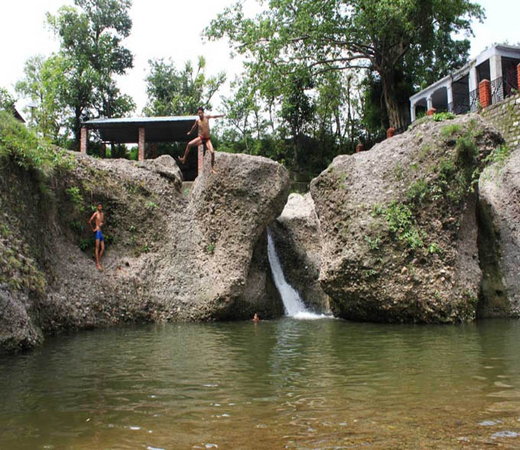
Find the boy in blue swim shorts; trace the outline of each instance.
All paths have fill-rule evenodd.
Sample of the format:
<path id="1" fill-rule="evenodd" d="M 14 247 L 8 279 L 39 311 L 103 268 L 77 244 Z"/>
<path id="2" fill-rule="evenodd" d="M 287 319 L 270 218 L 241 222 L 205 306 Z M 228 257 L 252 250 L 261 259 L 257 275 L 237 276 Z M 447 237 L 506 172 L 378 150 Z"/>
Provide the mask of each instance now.
<path id="1" fill-rule="evenodd" d="M 100 262 L 105 250 L 105 244 L 104 237 L 102 231 L 102 227 L 104 224 L 104 213 L 102 210 L 102 204 L 98 202 L 96 212 L 94 212 L 88 222 L 94 234 L 95 242 L 95 252 L 96 268 L 99 270 L 104 270 Z"/>

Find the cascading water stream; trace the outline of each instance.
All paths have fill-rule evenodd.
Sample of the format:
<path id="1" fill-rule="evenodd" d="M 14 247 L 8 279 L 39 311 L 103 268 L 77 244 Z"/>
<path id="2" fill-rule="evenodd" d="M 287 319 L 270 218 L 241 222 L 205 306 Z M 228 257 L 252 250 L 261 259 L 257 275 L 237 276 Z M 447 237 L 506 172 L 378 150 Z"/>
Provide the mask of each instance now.
<path id="1" fill-rule="evenodd" d="M 308 311 L 298 293 L 286 280 L 279 260 L 270 230 L 267 230 L 268 240 L 268 257 L 274 282 L 280 294 L 284 305 L 286 315 L 298 319 L 311 319 L 327 318 L 331 317 L 323 314 L 316 314 Z"/>

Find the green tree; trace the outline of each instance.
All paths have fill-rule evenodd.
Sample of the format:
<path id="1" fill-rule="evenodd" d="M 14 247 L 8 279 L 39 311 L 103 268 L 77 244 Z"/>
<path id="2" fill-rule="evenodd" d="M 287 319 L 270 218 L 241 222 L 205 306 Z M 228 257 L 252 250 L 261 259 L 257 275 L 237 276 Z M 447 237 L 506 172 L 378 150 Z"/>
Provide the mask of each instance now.
<path id="1" fill-rule="evenodd" d="M 199 106 L 211 108 L 211 100 L 225 80 L 225 73 L 220 73 L 215 76 L 207 76 L 205 72 L 206 63 L 204 57 L 199 57 L 195 69 L 190 61 L 186 62 L 182 70 L 178 70 L 172 60 L 158 59 L 149 61 L 150 71 L 146 79 L 146 90 L 149 100 L 143 111 L 146 115 L 153 116 L 186 115 L 194 114 Z"/>
<path id="2" fill-rule="evenodd" d="M 467 0 L 270 0 L 265 2 L 268 7 L 254 18 L 245 17 L 241 2 L 228 8 L 215 19 L 205 31 L 209 38 L 216 39 L 227 37 L 235 50 L 246 56 L 248 69 L 253 79 L 258 79 L 260 88 L 266 78 L 274 78 L 283 82 L 290 73 L 305 67 L 315 76 L 325 72 L 357 68 L 374 70 L 380 79 L 384 101 L 390 125 L 400 128 L 406 122 L 396 89 L 404 58 L 412 49 L 424 55 L 429 54 L 438 35 L 442 32 L 448 46 L 453 40 L 452 35 L 457 32 L 471 32 L 471 19 L 483 17 L 482 7 Z"/>
<path id="3" fill-rule="evenodd" d="M 264 119 L 261 108 L 262 101 L 257 92 L 246 82 L 242 78 L 238 78 L 231 84 L 232 92 L 231 96 L 222 99 L 222 106 L 227 120 L 231 127 L 223 137 L 225 142 L 234 141 L 241 141 L 244 146 L 243 150 L 247 153 L 253 153 L 252 143 L 254 139 L 260 140 L 265 134 L 268 125 L 268 121 Z M 235 129 L 237 133 L 232 133 Z"/>
<path id="4" fill-rule="evenodd" d="M 57 84 L 56 89 L 58 103 L 63 106 L 64 123 L 72 132 L 77 146 L 78 145 L 82 118 L 86 116 L 101 116 L 110 117 L 127 113 L 135 107 L 131 98 L 121 94 L 114 81 L 114 76 L 124 74 L 132 65 L 132 56 L 129 50 L 122 46 L 122 40 L 130 34 L 132 24 L 129 14 L 131 0 L 74 0 L 75 7 L 63 6 L 56 15 L 47 14 L 47 20 L 60 42 L 60 51 L 51 57 L 51 61 L 57 64 L 63 72 L 62 76 L 54 78 Z"/>
<path id="5" fill-rule="evenodd" d="M 11 112 L 15 106 L 15 100 L 13 96 L 9 93 L 7 89 L 0 87 L 0 110 Z"/>
<path id="6" fill-rule="evenodd" d="M 64 136 L 60 134 L 64 131 L 62 128 L 66 116 L 65 107 L 62 101 L 61 87 L 65 85 L 65 67 L 63 58 L 58 55 L 54 55 L 48 58 L 41 56 L 30 57 L 25 64 L 24 71 L 25 77 L 16 84 L 16 91 L 25 97 L 30 99 L 31 103 L 28 109 L 29 124 L 33 127 L 37 128 L 44 136 L 59 144 L 63 145 Z"/>

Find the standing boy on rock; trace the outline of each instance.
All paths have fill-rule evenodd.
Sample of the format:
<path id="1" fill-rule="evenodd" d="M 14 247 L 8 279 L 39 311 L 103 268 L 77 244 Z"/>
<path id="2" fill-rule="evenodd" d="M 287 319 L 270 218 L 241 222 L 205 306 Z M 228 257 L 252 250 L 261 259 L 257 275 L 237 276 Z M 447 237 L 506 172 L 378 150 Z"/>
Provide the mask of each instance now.
<path id="1" fill-rule="evenodd" d="M 102 257 L 104 253 L 105 247 L 104 237 L 101 229 L 104 224 L 104 213 L 102 210 L 102 203 L 97 203 L 97 209 L 92 215 L 88 222 L 94 234 L 95 240 L 95 252 L 96 268 L 99 270 L 104 270 L 100 262 Z"/>
<path id="2" fill-rule="evenodd" d="M 197 110 L 198 117 L 187 135 L 190 135 L 197 126 L 198 128 L 198 137 L 192 140 L 187 144 L 184 155 L 178 160 L 184 165 L 190 150 L 192 146 L 206 145 L 211 154 L 211 164 L 212 172 L 216 173 L 214 166 L 214 150 L 211 142 L 210 135 L 209 119 L 225 117 L 222 115 L 205 115 L 203 107 L 199 107 Z"/>

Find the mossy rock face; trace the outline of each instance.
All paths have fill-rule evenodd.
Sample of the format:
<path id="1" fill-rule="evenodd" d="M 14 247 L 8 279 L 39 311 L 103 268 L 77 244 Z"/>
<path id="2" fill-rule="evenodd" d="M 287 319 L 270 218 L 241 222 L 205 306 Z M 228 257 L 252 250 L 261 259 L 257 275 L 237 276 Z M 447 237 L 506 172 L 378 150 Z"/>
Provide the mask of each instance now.
<path id="1" fill-rule="evenodd" d="M 369 151 L 350 156 L 338 156 L 328 169 L 311 183 L 311 193 L 315 203 L 323 237 L 322 263 L 320 277 L 324 289 L 331 299 L 331 308 L 339 316 L 351 319 L 390 322 L 448 323 L 472 320 L 475 316 L 481 276 L 478 260 L 475 183 L 487 157 L 502 141 L 497 132 L 474 114 L 446 121 L 424 120 L 408 132 L 382 142 Z"/>

